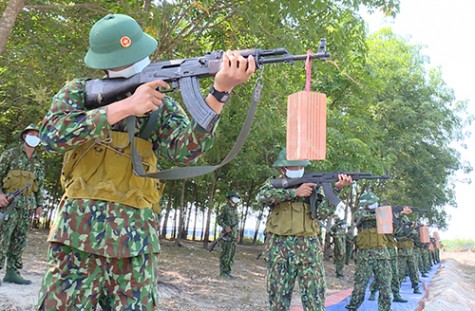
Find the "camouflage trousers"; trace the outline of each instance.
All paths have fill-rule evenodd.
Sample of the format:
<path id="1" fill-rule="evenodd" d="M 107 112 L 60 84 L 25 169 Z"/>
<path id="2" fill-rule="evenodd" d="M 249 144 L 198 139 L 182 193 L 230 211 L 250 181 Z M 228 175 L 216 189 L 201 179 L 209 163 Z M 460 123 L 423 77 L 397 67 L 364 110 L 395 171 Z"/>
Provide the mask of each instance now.
<path id="1" fill-rule="evenodd" d="M 411 282 L 413 288 L 417 288 L 419 283 L 418 270 L 418 266 L 416 262 L 417 259 L 416 259 L 415 255 L 403 256 L 398 255 L 399 277 L 399 282 L 402 283 L 406 278 L 406 274 L 408 271 Z"/>
<path id="2" fill-rule="evenodd" d="M 338 247 L 335 246 L 334 251 L 334 255 L 333 253 L 334 259 L 335 268 L 336 272 L 336 276 L 344 276 L 343 271 L 344 264 L 345 258 L 344 248 Z"/>
<path id="3" fill-rule="evenodd" d="M 388 252 L 390 256 L 391 284 L 391 292 L 395 295 L 399 295 L 400 289 L 399 274 L 397 249 L 395 248 L 389 248 L 388 246 Z M 370 291 L 374 292 L 379 291 L 379 289 L 375 280 L 373 280 L 370 286 Z"/>
<path id="4" fill-rule="evenodd" d="M 26 246 L 27 234 L 29 228 L 30 214 L 31 209 L 29 207 L 28 200 L 24 200 L 24 196 L 19 198 L 17 207 L 13 209 L 8 218 L 0 224 L 0 269 L 2 269 L 7 261 L 7 270 L 17 271 L 23 268 L 22 255 Z"/>
<path id="5" fill-rule="evenodd" d="M 422 261 L 423 267 L 423 271 L 425 272 L 429 272 L 431 268 L 430 255 L 430 251 L 427 249 L 423 249 L 421 252 Z"/>
<path id="6" fill-rule="evenodd" d="M 51 243 L 49 250 L 49 268 L 45 273 L 40 291 L 37 310 L 96 310 L 98 303 L 104 311 L 118 310 L 158 310 L 158 290 L 157 285 L 158 275 L 157 254 L 145 254 L 129 258 L 109 258 L 85 252 L 57 243 Z"/>
<path id="7" fill-rule="evenodd" d="M 238 242 L 234 239 L 230 239 L 227 241 L 221 240 L 220 245 L 221 245 L 220 264 L 220 273 L 221 275 L 226 274 L 230 274 L 234 263 L 234 260 L 236 248 L 236 242 Z"/>
<path id="8" fill-rule="evenodd" d="M 375 285 L 379 290 L 378 303 L 378 311 L 387 311 L 391 310 L 391 293 L 390 289 L 391 283 L 391 275 L 390 260 L 378 258 L 378 257 L 371 253 L 371 249 L 360 249 L 358 252 L 357 264 L 355 269 L 354 286 L 349 305 L 356 310 L 360 307 L 364 300 L 366 288 L 370 278 L 374 273 Z"/>
<path id="9" fill-rule="evenodd" d="M 272 235 L 269 236 L 268 247 L 266 283 L 269 297 L 269 311 L 282 311 L 289 310 L 293 291 L 296 279 L 298 281 L 303 309 L 307 311 L 324 311 L 325 294 L 326 286 L 321 243 L 318 237 L 286 236 Z"/>

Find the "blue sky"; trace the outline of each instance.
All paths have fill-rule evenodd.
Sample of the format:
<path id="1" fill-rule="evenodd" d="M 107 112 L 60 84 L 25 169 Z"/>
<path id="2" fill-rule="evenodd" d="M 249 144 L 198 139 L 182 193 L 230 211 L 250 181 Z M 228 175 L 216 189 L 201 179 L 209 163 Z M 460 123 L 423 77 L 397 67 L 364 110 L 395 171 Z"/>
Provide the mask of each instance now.
<path id="1" fill-rule="evenodd" d="M 465 100 L 469 101 L 468 112 L 475 115 L 475 81 L 474 77 L 475 69 L 475 20 L 472 15 L 475 10 L 475 0 L 401 0 L 400 12 L 396 18 L 386 17 L 379 13 L 363 14 L 371 32 L 375 31 L 383 27 L 391 27 L 395 33 L 407 39 L 413 44 L 421 44 L 427 47 L 421 51 L 430 58 L 430 67 L 441 66 L 442 75 L 448 86 L 454 89 L 457 100 Z M 475 183 L 467 184 L 456 182 L 457 208 L 447 207 L 447 211 L 450 215 L 449 230 L 440 232 L 441 239 L 450 239 L 463 238 L 475 240 L 475 206 L 473 196 L 475 192 Z M 462 161 L 469 161 L 475 168 L 475 124 L 471 126 L 465 129 L 474 133 L 465 143 L 469 146 L 466 150 L 460 148 Z M 468 177 L 475 182 L 475 172 Z M 457 176 L 457 179 L 466 178 L 467 176 Z"/>

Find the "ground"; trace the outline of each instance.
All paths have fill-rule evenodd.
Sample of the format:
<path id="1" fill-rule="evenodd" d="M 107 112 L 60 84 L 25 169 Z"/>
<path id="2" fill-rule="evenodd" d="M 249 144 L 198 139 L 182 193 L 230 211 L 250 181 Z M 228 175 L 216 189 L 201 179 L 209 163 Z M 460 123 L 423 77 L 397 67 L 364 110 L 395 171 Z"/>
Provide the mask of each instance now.
<path id="1" fill-rule="evenodd" d="M 262 259 L 255 260 L 263 246 L 244 246 L 238 245 L 236 261 L 233 269 L 234 279 L 223 279 L 219 277 L 219 246 L 211 253 L 202 248 L 201 242 L 184 242 L 182 247 L 174 246 L 173 241 L 161 241 L 162 249 L 159 259 L 160 273 L 159 291 L 160 295 L 159 310 L 164 311 L 202 311 L 224 310 L 255 311 L 266 310 L 265 263 Z M 24 255 L 24 268 L 21 275 L 33 281 L 33 284 L 26 286 L 7 284 L 0 285 L 0 311 L 27 311 L 34 310 L 42 275 L 46 267 L 47 231 L 32 230 L 29 235 L 29 244 Z M 437 275 L 431 288 L 431 296 L 426 302 L 426 310 L 448 310 L 448 308 L 439 308 L 437 304 L 454 298 L 453 295 L 445 297 L 449 287 L 459 286 L 453 291 L 460 294 L 463 286 L 464 293 L 473 293 L 475 288 L 475 253 L 462 253 L 444 254 L 446 260 L 443 266 L 448 267 Z M 336 279 L 332 262 L 326 260 L 325 265 L 327 273 L 327 296 L 333 293 L 353 286 L 352 272 L 354 265 L 345 266 L 346 280 Z M 470 300 L 469 295 L 458 297 L 469 310 L 475 310 L 474 302 Z M 297 305 L 300 299 L 297 288 L 293 298 L 293 304 Z M 453 278 L 452 272 L 457 278 L 457 284 L 446 278 Z M 460 307 L 451 310 L 466 310 Z"/>

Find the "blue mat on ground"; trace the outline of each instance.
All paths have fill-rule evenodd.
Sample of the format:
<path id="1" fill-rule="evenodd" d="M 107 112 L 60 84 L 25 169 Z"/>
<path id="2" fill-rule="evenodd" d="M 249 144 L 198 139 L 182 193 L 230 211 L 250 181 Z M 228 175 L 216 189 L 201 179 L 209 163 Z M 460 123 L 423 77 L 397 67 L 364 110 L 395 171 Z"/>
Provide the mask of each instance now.
<path id="1" fill-rule="evenodd" d="M 420 282 L 419 287 L 422 294 L 414 294 L 409 277 L 406 277 L 405 281 L 401 284 L 400 293 L 401 297 L 409 301 L 406 303 L 400 303 L 392 302 L 391 309 L 393 311 L 405 311 L 414 310 L 418 306 L 419 302 L 424 296 L 424 291 L 423 282 L 429 287 L 431 285 L 433 277 L 438 270 L 441 264 L 437 264 L 432 266 L 431 270 L 427 273 L 428 277 L 420 277 Z M 372 278 L 371 278 L 366 290 L 364 303 L 360 307 L 357 311 L 378 311 L 378 293 L 376 296 L 376 301 L 369 301 L 368 298 L 370 295 L 369 285 L 371 284 Z M 347 296 L 344 300 L 337 304 L 330 306 L 325 309 L 328 311 L 346 311 L 348 310 L 344 307 L 349 304 L 350 296 Z"/>

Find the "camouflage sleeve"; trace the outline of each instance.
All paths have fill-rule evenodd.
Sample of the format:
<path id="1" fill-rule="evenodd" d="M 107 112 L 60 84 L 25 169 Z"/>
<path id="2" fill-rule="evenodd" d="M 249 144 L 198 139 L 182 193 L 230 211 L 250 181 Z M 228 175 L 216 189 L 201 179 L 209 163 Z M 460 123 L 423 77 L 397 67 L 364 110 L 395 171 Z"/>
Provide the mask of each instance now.
<path id="1" fill-rule="evenodd" d="M 40 130 L 40 137 L 43 145 L 48 152 L 65 152 L 89 140 L 102 136 L 108 136 L 110 127 L 106 119 L 106 111 L 104 107 L 93 109 L 88 111 L 84 110 L 85 92 L 85 79 L 76 79 L 65 84 L 63 88 L 53 97 L 52 104 L 43 121 Z"/>
<path id="2" fill-rule="evenodd" d="M 6 176 L 8 172 L 10 167 L 11 157 L 11 151 L 9 150 L 5 150 L 0 157 L 0 193 L 4 194 L 3 185 L 3 180 L 5 176 Z"/>
<path id="3" fill-rule="evenodd" d="M 223 228 L 225 227 L 227 222 L 226 223 L 227 206 L 223 206 L 223 207 L 220 212 L 218 216 L 217 217 L 217 224 Z"/>
<path id="4" fill-rule="evenodd" d="M 160 154 L 164 155 L 170 160 L 181 163 L 194 163 L 201 154 L 212 147 L 214 140 L 214 129 L 209 133 L 205 131 L 193 120 L 190 121 L 182 107 L 174 100 L 167 96 L 164 100 L 161 109 L 160 121 L 157 125 L 157 138 L 154 142 L 154 150 L 159 150 Z M 216 122 L 215 127 L 216 128 L 218 122 Z"/>
<path id="5" fill-rule="evenodd" d="M 269 179 L 260 189 L 256 197 L 256 201 L 262 206 L 267 206 L 272 207 L 277 204 L 282 202 L 295 200 L 297 198 L 295 189 L 287 189 L 277 188 L 273 187 Z"/>
<path id="6" fill-rule="evenodd" d="M 44 203 L 44 188 L 45 170 L 44 161 L 40 160 L 36 171 L 35 174 L 38 185 L 38 190 L 35 194 L 35 198 L 37 207 L 39 206 L 43 207 Z"/>

